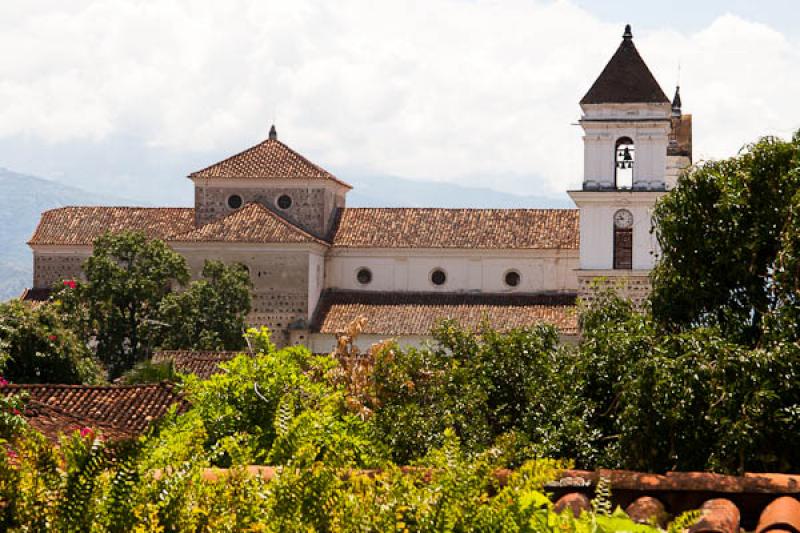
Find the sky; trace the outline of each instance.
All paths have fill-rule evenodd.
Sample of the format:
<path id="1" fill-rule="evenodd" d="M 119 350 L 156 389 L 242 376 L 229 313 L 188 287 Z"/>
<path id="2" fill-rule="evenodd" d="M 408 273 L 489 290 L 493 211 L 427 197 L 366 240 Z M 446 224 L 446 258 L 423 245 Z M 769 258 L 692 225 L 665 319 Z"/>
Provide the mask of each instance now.
<path id="1" fill-rule="evenodd" d="M 729 157 L 762 135 L 789 136 L 800 127 L 800 10 L 797 0 L 656 1 L 588 0 L 398 0 L 377 2 L 369 0 L 218 1 L 208 0 L 13 0 L 0 5 L 0 166 L 152 205 L 188 205 L 193 201 L 187 174 L 263 140 L 274 121 L 281 140 L 346 181 L 351 176 L 400 177 L 484 187 L 519 194 L 557 196 L 581 184 L 582 162 L 579 102 L 619 44 L 625 23 L 632 24 L 635 44 L 669 97 L 680 82 L 684 111 L 693 114 L 695 160 Z"/>

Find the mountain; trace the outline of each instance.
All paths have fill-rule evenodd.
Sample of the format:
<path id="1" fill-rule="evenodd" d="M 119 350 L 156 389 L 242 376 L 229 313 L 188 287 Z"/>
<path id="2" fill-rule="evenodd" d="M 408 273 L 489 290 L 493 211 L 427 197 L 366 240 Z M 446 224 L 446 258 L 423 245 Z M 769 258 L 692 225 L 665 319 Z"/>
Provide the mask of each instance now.
<path id="1" fill-rule="evenodd" d="M 453 208 L 574 208 L 574 204 L 566 194 L 554 196 L 518 195 L 496 191 L 488 188 L 469 187 L 454 184 L 412 180 L 391 176 L 348 176 L 344 178 L 354 188 L 347 195 L 347 205 L 351 207 L 430 207 Z"/>
<path id="2" fill-rule="evenodd" d="M 18 296 L 24 288 L 31 286 L 32 276 L 32 256 L 26 243 L 32 234 L 42 212 L 48 209 L 70 205 L 121 205 L 132 204 L 129 200 L 91 193 L 84 190 L 37 177 L 18 173 L 0 167 L 0 302 Z"/>

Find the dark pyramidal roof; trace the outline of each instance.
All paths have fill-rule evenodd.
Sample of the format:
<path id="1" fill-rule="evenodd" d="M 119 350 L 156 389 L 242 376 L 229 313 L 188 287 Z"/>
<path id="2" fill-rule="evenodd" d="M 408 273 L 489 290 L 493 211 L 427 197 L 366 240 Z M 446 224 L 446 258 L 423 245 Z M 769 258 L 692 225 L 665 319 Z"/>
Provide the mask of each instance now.
<path id="1" fill-rule="evenodd" d="M 622 42 L 598 78 L 580 102 L 582 104 L 621 103 L 671 103 L 668 99 L 635 47 L 630 27 L 627 24 Z"/>

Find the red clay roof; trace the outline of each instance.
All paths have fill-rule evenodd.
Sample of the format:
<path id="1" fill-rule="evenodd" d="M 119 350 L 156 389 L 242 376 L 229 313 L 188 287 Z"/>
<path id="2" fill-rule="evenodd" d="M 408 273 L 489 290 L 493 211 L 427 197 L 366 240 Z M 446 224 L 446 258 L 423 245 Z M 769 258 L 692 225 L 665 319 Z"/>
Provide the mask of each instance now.
<path id="1" fill-rule="evenodd" d="M 625 36 L 622 42 L 600 75 L 580 102 L 582 104 L 620 103 L 671 103 L 668 99 L 637 50 L 631 37 Z M 626 35 L 630 29 L 626 27 Z"/>
<path id="2" fill-rule="evenodd" d="M 99 207 L 64 207 L 45 211 L 42 215 L 38 225 L 28 244 L 35 245 L 91 245 L 96 238 L 109 231 L 116 232 L 127 230 L 142 231 L 150 238 L 163 238 L 179 232 L 185 232 L 194 227 L 194 209 L 190 208 Z"/>
<path id="3" fill-rule="evenodd" d="M 430 208 L 347 208 L 342 211 L 333 235 L 333 246 L 338 247 L 406 248 L 552 249 L 577 249 L 579 245 L 579 212 L 575 209 L 452 209 Z"/>
<path id="4" fill-rule="evenodd" d="M 222 372 L 218 364 L 229 361 L 241 353 L 236 351 L 199 351 L 178 350 L 174 351 L 160 351 L 155 353 L 152 360 L 155 363 L 171 361 L 176 371 L 184 374 L 192 374 L 196 375 L 202 379 L 208 379 L 211 375 Z"/>
<path id="5" fill-rule="evenodd" d="M 349 188 L 351 187 L 320 167 L 293 150 L 277 139 L 268 139 L 235 155 L 189 175 L 190 178 L 238 178 L 261 179 L 267 178 L 290 179 L 329 180 Z"/>
<path id="6" fill-rule="evenodd" d="M 47 422 L 50 424 L 79 422 L 85 426 L 91 427 L 96 424 L 113 427 L 117 432 L 131 435 L 143 433 L 152 422 L 162 417 L 173 404 L 178 404 L 180 409 L 187 407 L 171 384 L 159 383 L 146 385 L 116 386 L 63 385 L 51 384 L 11 384 L 0 388 L 0 394 L 8 395 L 26 393 L 29 399 L 52 409 L 46 413 L 56 422 Z M 66 427 L 64 432 L 72 431 L 73 427 Z M 52 413 L 58 413 L 60 417 L 51 417 Z M 42 416 L 36 410 L 34 417 Z"/>
<path id="7" fill-rule="evenodd" d="M 563 335 L 577 335 L 577 317 L 574 294 L 555 295 L 527 294 L 426 293 L 418 292 L 396 293 L 357 291 L 328 291 L 323 293 L 312 320 L 311 330 L 322 333 L 333 334 L 343 329 L 359 315 L 368 318 L 363 334 L 378 335 L 389 337 L 408 335 L 428 335 L 433 327 L 442 319 L 455 319 L 464 327 L 475 328 L 486 318 L 494 328 L 502 330 L 532 326 L 537 323 L 548 323 L 554 325 Z"/>
<path id="8" fill-rule="evenodd" d="M 662 508 L 672 517 L 693 509 L 702 509 L 701 520 L 689 531 L 727 531 L 738 533 L 740 526 L 749 531 L 799 531 L 800 519 L 800 474 L 746 473 L 742 476 L 725 475 L 705 472 L 668 472 L 664 475 L 620 470 L 601 469 L 596 471 L 568 470 L 562 472 L 560 479 L 545 486 L 558 502 L 558 507 L 571 507 L 571 503 L 579 507 L 584 500 L 578 494 L 585 494 L 592 498 L 594 488 L 601 477 L 608 480 L 612 489 L 612 502 L 624 509 L 633 518 L 650 518 L 642 516 L 643 498 L 649 498 L 648 507 L 652 512 Z"/>
<path id="9" fill-rule="evenodd" d="M 96 431 L 100 431 L 105 439 L 112 440 L 118 440 L 132 438 L 138 435 L 128 428 L 121 428 L 114 425 L 98 421 L 89 417 L 77 417 L 56 407 L 38 401 L 30 400 L 25 407 L 24 415 L 30 425 L 54 443 L 58 443 L 62 434 L 68 435 L 76 430 L 80 431 L 84 428 L 90 428 Z"/>
<path id="10" fill-rule="evenodd" d="M 177 242 L 206 242 L 271 243 L 317 243 L 327 245 L 324 241 L 320 240 L 281 217 L 259 203 L 252 202 L 225 216 L 195 229 L 179 234 L 174 235 L 167 240 Z"/>

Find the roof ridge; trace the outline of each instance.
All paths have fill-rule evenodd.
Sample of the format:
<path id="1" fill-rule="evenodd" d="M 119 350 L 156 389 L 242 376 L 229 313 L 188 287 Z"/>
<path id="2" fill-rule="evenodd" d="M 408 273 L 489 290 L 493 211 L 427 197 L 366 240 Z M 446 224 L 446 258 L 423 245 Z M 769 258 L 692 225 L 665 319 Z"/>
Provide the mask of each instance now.
<path id="1" fill-rule="evenodd" d="M 189 179 L 190 178 L 197 175 L 218 165 L 225 163 L 253 150 L 272 141 L 277 142 L 288 148 L 287 146 L 276 139 L 266 139 L 255 144 L 237 153 L 231 155 L 221 160 L 211 164 L 199 170 L 193 172 L 188 175 Z"/>
<path id="2" fill-rule="evenodd" d="M 252 201 L 244 205 L 255 204 L 259 208 L 267 213 L 278 221 L 294 231 L 298 231 L 304 235 L 327 245 L 328 243 L 310 233 L 310 232 L 291 222 L 261 203 L 260 202 Z"/>
<path id="3" fill-rule="evenodd" d="M 212 220 L 207 223 L 184 232 L 171 235 L 165 240 L 172 241 L 182 242 L 181 239 L 194 235 L 201 236 L 204 228 L 219 226 L 226 221 L 238 216 L 243 216 L 242 213 L 255 210 L 260 213 L 268 215 L 271 219 L 276 221 L 291 231 L 320 244 L 329 246 L 330 244 L 300 227 L 292 223 L 259 202 L 251 200 L 238 209 L 227 214 L 219 218 Z"/>
<path id="4" fill-rule="evenodd" d="M 329 179 L 352 190 L 352 186 L 339 179 L 330 172 L 319 165 L 311 161 L 306 157 L 283 142 L 275 138 L 268 138 L 221 160 L 189 174 L 188 178 L 212 178 L 215 176 L 204 176 L 200 175 L 215 167 L 224 165 L 236 159 L 256 151 L 260 148 L 266 147 L 272 145 L 277 145 L 299 160 L 299 162 L 310 167 L 317 172 L 316 178 L 322 178 Z M 290 178 L 286 176 L 272 176 L 264 174 L 263 178 Z M 306 179 L 302 175 L 298 179 Z"/>
<path id="5" fill-rule="evenodd" d="M 167 381 L 161 381 L 154 383 L 135 384 L 103 385 L 75 384 L 45 383 L 32 383 L 28 384 L 22 383 L 9 383 L 0 387 L 0 391 L 11 388 L 17 389 L 34 388 L 78 389 L 91 389 L 96 390 L 109 389 L 113 390 L 122 389 L 145 388 L 162 388 L 170 391 L 174 391 L 174 383 Z"/>
<path id="6" fill-rule="evenodd" d="M 565 212 L 570 211 L 579 212 L 578 208 L 485 208 L 457 208 L 435 207 L 342 207 L 342 211 L 354 211 L 358 210 L 365 211 L 369 210 L 382 211 L 398 211 L 402 210 L 417 211 L 452 211 L 475 212 L 497 211 L 514 212 Z"/>

